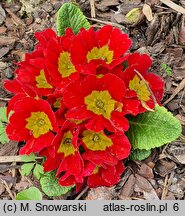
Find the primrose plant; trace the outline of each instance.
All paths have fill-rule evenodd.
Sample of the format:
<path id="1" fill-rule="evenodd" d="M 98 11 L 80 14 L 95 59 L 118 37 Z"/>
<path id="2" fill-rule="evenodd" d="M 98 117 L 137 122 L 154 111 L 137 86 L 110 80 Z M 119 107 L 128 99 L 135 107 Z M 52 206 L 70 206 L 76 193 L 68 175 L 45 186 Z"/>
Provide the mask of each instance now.
<path id="1" fill-rule="evenodd" d="M 34 51 L 26 55 L 24 61 L 19 63 L 15 73 L 15 79 L 4 81 L 4 87 L 14 94 L 7 107 L 7 113 L 9 120 L 6 130 L 9 139 L 25 143 L 18 153 L 22 155 L 34 153 L 45 158 L 43 166 L 45 172 L 54 172 L 60 186 L 75 186 L 78 192 L 86 184 L 91 188 L 99 186 L 112 186 L 120 181 L 120 177 L 125 168 L 123 162 L 131 153 L 132 159 L 143 159 L 148 156 L 153 148 L 161 146 L 178 138 L 181 132 L 181 124 L 160 104 L 164 93 L 164 80 L 149 70 L 152 64 L 151 58 L 147 54 L 129 53 L 132 42 L 128 36 L 119 29 L 108 24 L 97 30 L 91 26 L 78 7 L 71 3 L 65 3 L 58 12 L 57 25 L 58 34 L 50 28 L 40 32 L 36 32 L 35 36 L 38 41 Z"/>

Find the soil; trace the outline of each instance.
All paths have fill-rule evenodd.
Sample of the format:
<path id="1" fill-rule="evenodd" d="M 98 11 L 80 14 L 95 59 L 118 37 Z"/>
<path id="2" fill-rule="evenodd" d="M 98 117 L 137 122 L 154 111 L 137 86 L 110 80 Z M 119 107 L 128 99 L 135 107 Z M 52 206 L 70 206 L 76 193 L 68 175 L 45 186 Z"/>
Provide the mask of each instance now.
<path id="1" fill-rule="evenodd" d="M 98 0 L 91 1 L 78 0 L 77 2 L 86 16 L 94 27 L 99 28 L 106 24 L 112 24 L 128 34 L 133 41 L 131 52 L 136 51 L 142 53 L 146 53 L 152 57 L 153 64 L 150 70 L 155 73 L 163 77 L 165 81 L 165 94 L 162 104 L 180 120 L 183 129 L 181 137 L 176 141 L 157 149 L 153 150 L 152 155 L 143 161 L 126 161 L 126 169 L 119 184 L 111 188 L 103 187 L 92 189 L 85 188 L 80 194 L 76 194 L 73 190 L 65 196 L 52 198 L 45 195 L 43 199 L 85 199 L 89 200 L 100 199 L 106 199 L 108 200 L 119 199 L 172 200 L 178 200 L 185 199 L 185 0 L 172 1 L 181 7 L 181 11 L 172 5 L 165 5 L 162 0 Z M 12 95 L 3 88 L 3 80 L 13 78 L 13 72 L 17 66 L 15 63 L 24 59 L 24 54 L 32 51 L 37 42 L 34 37 L 34 32 L 41 31 L 46 28 L 51 28 L 55 30 L 55 24 L 57 11 L 63 3 L 69 1 L 47 0 L 49 1 L 39 0 L 34 1 L 32 0 L 0 0 L 0 107 L 6 106 L 9 99 Z M 21 165 L 21 162 L 6 162 L 6 160 L 0 162 L 0 199 L 4 200 L 9 199 L 14 199 L 17 192 L 29 187 L 32 185 L 40 187 L 38 181 L 31 175 L 27 177 L 21 177 L 19 170 Z M 11 141 L 4 145 L 0 145 L 0 158 L 3 156 L 16 156 L 18 152 L 19 147 L 16 142 Z M 132 12 L 131 19 L 128 19 L 128 12 Z M 135 14 L 133 8 L 137 8 Z"/>

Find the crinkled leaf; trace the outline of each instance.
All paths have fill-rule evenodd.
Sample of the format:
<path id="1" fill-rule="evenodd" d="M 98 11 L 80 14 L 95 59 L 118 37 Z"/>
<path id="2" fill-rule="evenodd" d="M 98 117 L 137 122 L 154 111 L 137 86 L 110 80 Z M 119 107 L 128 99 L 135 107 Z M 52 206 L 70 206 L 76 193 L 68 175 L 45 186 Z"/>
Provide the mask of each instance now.
<path id="1" fill-rule="evenodd" d="M 24 190 L 20 192 L 16 195 L 16 200 L 42 200 L 42 195 L 38 188 L 34 187 L 30 187 L 29 189 Z"/>
<path id="2" fill-rule="evenodd" d="M 33 175 L 39 180 L 44 173 L 43 168 L 43 166 L 39 164 L 36 164 L 36 165 L 33 171 Z"/>
<path id="3" fill-rule="evenodd" d="M 5 143 L 9 142 L 9 140 L 6 133 L 6 127 L 0 120 L 0 142 L 1 144 L 5 144 Z"/>
<path id="4" fill-rule="evenodd" d="M 24 162 L 30 162 L 35 161 L 35 157 L 34 153 L 29 154 L 31 155 L 20 155 L 21 160 Z"/>
<path id="5" fill-rule="evenodd" d="M 156 105 L 155 110 L 154 112 L 147 112 L 139 115 L 135 117 L 129 117 L 130 128 L 128 132 L 127 131 L 127 135 L 131 143 L 133 149 L 143 149 L 148 150 L 153 148 L 162 146 L 163 145 L 171 142 L 179 137 L 182 131 L 182 128 L 180 122 L 169 112 L 163 107 Z"/>
<path id="6" fill-rule="evenodd" d="M 33 170 L 34 164 L 35 163 L 26 163 L 28 164 L 23 164 L 21 167 L 21 168 L 20 172 L 22 176 L 28 176 L 31 172 L 32 168 Z"/>
<path id="7" fill-rule="evenodd" d="M 52 171 L 54 172 L 49 172 L 44 174 L 41 178 L 40 181 L 41 187 L 44 193 L 49 196 L 59 196 L 65 194 L 75 186 L 71 186 L 63 187 L 58 184 L 58 179 L 55 177 L 56 173 L 56 172 Z"/>
<path id="8" fill-rule="evenodd" d="M 90 25 L 86 18 L 81 11 L 75 4 L 71 3 L 64 3 L 60 9 L 59 9 L 57 17 L 57 31 L 59 36 L 63 35 L 65 33 L 65 29 L 67 28 L 71 28 L 75 34 L 77 34 L 81 28 L 88 29 L 90 28 Z"/>
<path id="9" fill-rule="evenodd" d="M 141 149 L 142 150 L 138 149 L 134 149 L 136 150 L 132 150 L 130 155 L 130 159 L 133 160 L 140 160 L 140 161 L 145 159 L 150 156 L 151 152 L 151 150 L 147 150 Z"/>
<path id="10" fill-rule="evenodd" d="M 6 109 L 8 108 L 4 107 L 0 107 L 0 121 L 2 122 L 6 122 L 7 124 L 8 121 L 6 113 Z"/>

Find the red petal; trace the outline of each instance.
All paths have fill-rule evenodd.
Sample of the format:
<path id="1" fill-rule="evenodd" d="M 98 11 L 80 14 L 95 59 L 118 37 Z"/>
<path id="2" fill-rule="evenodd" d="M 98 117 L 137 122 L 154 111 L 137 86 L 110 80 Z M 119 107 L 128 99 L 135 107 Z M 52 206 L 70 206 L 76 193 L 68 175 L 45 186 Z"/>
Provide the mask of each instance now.
<path id="1" fill-rule="evenodd" d="M 101 174 L 103 180 L 107 183 L 111 185 L 115 183 L 114 180 L 116 172 L 116 170 L 115 166 L 110 166 L 106 169 L 100 168 L 100 171 L 99 171 Z"/>
<path id="2" fill-rule="evenodd" d="M 126 117 L 120 115 L 120 113 L 114 112 L 113 111 L 111 118 L 111 123 L 114 125 L 115 129 L 115 130 L 120 131 L 127 131 L 129 128 L 129 123 L 127 119 L 128 118 L 124 118 Z"/>
<path id="3" fill-rule="evenodd" d="M 85 120 L 91 118 L 94 114 L 90 111 L 86 110 L 86 106 L 81 106 L 83 107 L 76 107 L 68 111 L 65 116 L 67 118 L 65 119 L 74 120 Z"/>
<path id="4" fill-rule="evenodd" d="M 101 79 L 103 86 L 104 90 L 108 90 L 109 92 L 113 98 L 114 99 L 119 101 L 120 100 L 121 100 L 124 95 L 126 89 L 124 84 L 122 80 L 118 77 L 115 75 L 111 74 L 107 74 L 105 75 L 101 78 Z"/>
<path id="5" fill-rule="evenodd" d="M 129 156 L 131 147 L 130 143 L 128 139 L 125 135 L 120 136 L 118 135 L 111 135 L 110 137 L 112 140 L 114 144 L 109 148 L 113 155 L 115 155 L 118 160 L 121 160 L 127 158 Z"/>
<path id="6" fill-rule="evenodd" d="M 84 105 L 84 101 L 83 94 L 82 94 L 80 86 L 82 84 L 78 81 L 74 82 L 68 85 L 64 92 L 63 97 L 64 104 L 69 108 L 73 108 L 79 106 Z"/>
<path id="7" fill-rule="evenodd" d="M 20 149 L 19 154 L 25 154 L 36 153 L 49 146 L 52 145 L 52 142 L 54 138 L 54 135 L 50 132 L 44 135 L 41 135 L 39 138 L 35 139 L 31 139 L 27 140 L 26 145 Z"/>
<path id="8" fill-rule="evenodd" d="M 128 36 L 127 34 L 123 34 L 118 28 L 114 28 L 111 35 L 109 46 L 110 49 L 114 51 L 114 57 L 116 57 L 116 58 L 121 56 L 122 55 L 129 49 L 131 45 L 131 41 Z"/>

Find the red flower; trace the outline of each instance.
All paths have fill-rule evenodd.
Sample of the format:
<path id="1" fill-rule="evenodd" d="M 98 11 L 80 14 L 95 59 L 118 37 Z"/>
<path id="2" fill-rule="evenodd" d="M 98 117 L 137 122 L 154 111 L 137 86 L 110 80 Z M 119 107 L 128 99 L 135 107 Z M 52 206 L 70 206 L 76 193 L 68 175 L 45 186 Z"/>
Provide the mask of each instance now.
<path id="1" fill-rule="evenodd" d="M 42 54 L 45 50 L 49 41 L 52 40 L 58 40 L 58 37 L 55 32 L 56 31 L 52 31 L 54 30 L 48 28 L 41 32 L 36 32 L 34 36 L 35 36 L 35 37 L 39 42 L 39 44 L 37 44 L 36 49 L 42 52 Z"/>
<path id="2" fill-rule="evenodd" d="M 52 86 L 50 81 L 49 80 L 49 76 L 46 72 L 44 64 L 44 60 L 42 54 L 42 52 L 38 51 L 36 51 L 31 54 L 27 54 L 24 62 L 19 63 L 19 67 L 20 66 L 15 72 L 17 74 L 17 78 L 16 79 L 21 83 L 23 87 L 25 86 L 30 89 L 32 89 L 35 93 L 36 95 L 43 96 L 47 96 L 47 95 L 52 93 L 53 91 L 53 86 Z"/>
<path id="3" fill-rule="evenodd" d="M 65 115 L 67 119 L 72 120 L 84 120 L 88 119 L 88 123 L 86 125 L 86 129 L 92 130 L 96 132 L 101 131 L 105 128 L 110 131 L 122 132 L 128 130 L 129 127 L 127 119 L 122 115 L 122 105 L 121 101 L 125 93 L 125 86 L 123 82 L 116 76 L 112 74 L 105 74 L 102 78 L 98 78 L 94 75 L 90 75 L 86 77 L 83 81 L 77 81 L 69 84 L 66 89 L 63 96 L 64 103 L 69 110 Z"/>
<path id="4" fill-rule="evenodd" d="M 52 144 L 53 147 L 55 152 L 54 157 L 48 156 L 44 165 L 44 170 L 47 171 L 51 171 L 57 169 L 57 177 L 60 177 L 59 181 L 61 185 L 65 186 L 74 184 L 77 182 L 83 183 L 83 176 L 81 175 L 83 168 L 83 161 L 80 154 L 79 150 L 79 146 L 77 142 L 78 140 L 79 128 L 76 124 L 66 121 L 63 126 L 57 134 Z M 73 182 L 71 184 L 71 181 L 75 181 Z"/>
<path id="5" fill-rule="evenodd" d="M 106 186 L 108 187 L 112 186 L 116 184 L 120 181 L 120 176 L 123 172 L 125 168 L 124 167 L 122 161 L 118 161 L 117 165 L 112 166 L 108 165 L 105 167 L 100 166 L 102 165 L 97 165 L 90 162 L 87 162 L 85 167 L 84 174 L 84 175 L 88 176 L 87 185 L 91 188 L 102 186 Z"/>
<path id="6" fill-rule="evenodd" d="M 127 60 L 128 66 L 125 70 L 125 71 L 119 74 L 128 89 L 126 93 L 126 97 L 129 98 L 137 99 L 140 103 L 139 110 L 137 111 L 142 112 L 143 112 L 147 110 L 148 109 L 153 109 L 154 107 L 154 102 L 148 89 L 145 83 L 135 71 L 136 70 L 143 76 L 154 95 L 155 96 L 158 103 L 161 101 L 164 93 L 164 83 L 162 79 L 158 76 L 155 74 L 148 72 L 149 67 L 151 66 L 152 62 L 149 56 L 145 54 L 141 55 L 137 53 L 134 53 L 129 56 Z"/>
<path id="7" fill-rule="evenodd" d="M 92 28 L 88 30 L 81 30 L 78 34 L 74 39 L 72 45 L 71 53 L 72 61 L 76 67 L 81 73 L 90 74 L 95 73 L 96 68 L 102 65 L 109 69 L 111 69 L 122 62 L 124 58 L 123 55 L 128 50 L 131 45 L 131 40 L 129 39 L 127 34 L 123 34 L 118 28 L 114 28 L 108 25 L 101 28 L 100 30 L 96 31 Z"/>
<path id="8" fill-rule="evenodd" d="M 71 80 L 77 80 L 79 75 L 76 69 L 71 60 L 71 56 L 70 51 L 72 40 L 74 36 L 74 35 L 71 29 L 67 29 L 65 35 L 61 37 L 58 37 L 57 41 L 54 37 L 53 41 L 52 39 L 48 42 L 47 47 L 44 53 L 45 53 L 45 61 L 46 67 L 50 76 L 51 76 L 52 81 L 56 87 L 61 88 L 65 87 Z"/>
<path id="9" fill-rule="evenodd" d="M 14 103 L 13 112 L 9 119 L 9 123 L 6 130 L 8 136 L 11 140 L 20 141 L 26 141 L 26 145 L 20 150 L 20 154 L 29 154 L 33 152 L 39 152 L 44 148 L 48 146 L 52 145 L 52 141 L 55 135 L 50 131 L 56 131 L 58 130 L 56 121 L 55 116 L 47 101 L 40 99 L 35 99 L 28 97 L 24 97 L 21 101 L 21 99 Z"/>
<path id="10" fill-rule="evenodd" d="M 35 97 L 36 95 L 34 91 L 28 87 L 24 85 L 21 84 L 19 80 L 15 78 L 14 80 L 5 80 L 3 84 L 5 89 L 12 93 L 17 94 L 26 94 L 32 97 Z"/>
<path id="11" fill-rule="evenodd" d="M 128 157 L 130 152 L 131 147 L 130 143 L 128 139 L 124 134 L 120 135 L 116 135 L 114 134 L 107 136 L 103 131 L 97 132 L 96 133 L 92 131 L 88 130 L 85 130 L 83 133 L 82 142 L 83 140 L 83 146 L 87 149 L 93 151 L 92 154 L 95 154 L 95 158 L 97 156 L 97 152 L 109 152 L 109 154 L 113 156 L 119 160 L 121 160 Z"/>

